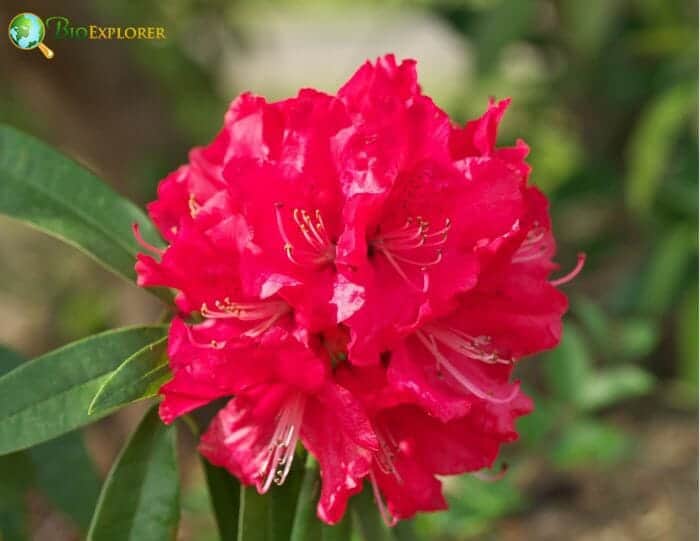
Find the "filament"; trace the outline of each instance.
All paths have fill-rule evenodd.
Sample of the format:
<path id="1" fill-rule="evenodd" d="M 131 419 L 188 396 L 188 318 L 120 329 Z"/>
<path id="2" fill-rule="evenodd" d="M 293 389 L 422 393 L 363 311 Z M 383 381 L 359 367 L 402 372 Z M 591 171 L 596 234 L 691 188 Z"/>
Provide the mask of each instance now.
<path id="1" fill-rule="evenodd" d="M 555 287 L 566 284 L 575 278 L 581 271 L 585 263 L 586 257 L 585 253 L 579 253 L 577 256 L 577 262 L 574 268 L 568 273 L 564 276 L 550 282 L 551 285 Z"/>
<path id="2" fill-rule="evenodd" d="M 444 369 L 459 384 L 468 392 L 482 399 L 492 403 L 501 404 L 512 402 L 519 390 L 519 386 L 516 384 L 511 392 L 507 395 L 503 397 L 495 397 L 492 392 L 485 391 L 472 382 L 467 376 L 457 369 L 454 365 L 445 355 L 440 352 L 434 336 L 430 336 L 424 331 L 417 331 L 415 335 L 435 358 L 439 367 Z"/>
<path id="3" fill-rule="evenodd" d="M 264 460 L 263 465 L 260 471 L 256 488 L 260 494 L 266 493 L 273 483 L 279 486 L 283 484 L 291 469 L 297 442 L 299 437 L 305 405 L 305 398 L 299 393 L 295 393 L 284 405 L 277 419 L 277 423 Z"/>

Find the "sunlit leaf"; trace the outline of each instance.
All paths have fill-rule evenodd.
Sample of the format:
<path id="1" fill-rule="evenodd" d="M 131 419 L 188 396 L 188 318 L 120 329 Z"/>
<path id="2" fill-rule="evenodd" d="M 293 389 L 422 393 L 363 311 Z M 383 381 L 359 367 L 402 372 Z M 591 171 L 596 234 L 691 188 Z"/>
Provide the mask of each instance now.
<path id="1" fill-rule="evenodd" d="M 650 374 L 637 366 L 631 365 L 624 365 L 598 371 L 583 382 L 580 403 L 583 408 L 593 410 L 612 405 L 625 399 L 645 395 L 653 389 L 655 381 Z"/>

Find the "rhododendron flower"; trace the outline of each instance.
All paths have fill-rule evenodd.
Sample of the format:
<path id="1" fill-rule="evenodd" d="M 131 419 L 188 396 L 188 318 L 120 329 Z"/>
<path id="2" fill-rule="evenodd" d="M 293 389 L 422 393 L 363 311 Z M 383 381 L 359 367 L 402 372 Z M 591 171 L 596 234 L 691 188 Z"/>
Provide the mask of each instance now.
<path id="1" fill-rule="evenodd" d="M 529 183 L 528 147 L 520 140 L 511 148 L 496 147 L 497 130 L 509 101 L 491 102 L 483 116 L 459 127 L 418 86 L 414 60 L 397 63 L 391 54 L 362 66 L 335 96 L 305 88 L 294 98 L 272 103 L 247 93 L 235 100 L 226 115 L 223 128 L 209 146 L 191 151 L 189 163 L 163 179 L 148 210 L 169 246 L 160 251 L 137 237 L 146 250 L 136 264 L 139 286 L 174 288 L 177 314 L 171 322 L 168 351 L 173 378 L 161 388 L 160 416 L 166 423 L 214 400 L 228 398 L 201 439 L 200 450 L 205 457 L 263 493 L 287 478 L 299 443 L 319 461 L 322 486 L 317 515 L 331 525 L 342 518 L 349 498 L 369 482 L 386 522 L 446 507 L 438 476 L 477 471 L 493 465 L 501 444 L 518 438 L 513 421 L 533 408 L 511 375 L 517 360 L 557 345 L 568 299 L 556 288 L 576 275 L 584 260 L 567 276 L 551 281 L 555 248 L 545 196 Z"/>

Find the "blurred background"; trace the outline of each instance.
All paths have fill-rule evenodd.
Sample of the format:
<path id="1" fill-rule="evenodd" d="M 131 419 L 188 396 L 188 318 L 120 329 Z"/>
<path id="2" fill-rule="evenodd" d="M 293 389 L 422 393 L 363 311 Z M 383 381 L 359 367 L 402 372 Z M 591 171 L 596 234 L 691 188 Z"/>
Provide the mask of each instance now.
<path id="1" fill-rule="evenodd" d="M 2 0 L 0 21 L 24 11 L 69 17 L 74 24 L 165 26 L 165 42 L 55 41 L 49 32 L 46 42 L 57 54 L 49 63 L 37 51 L 19 52 L 7 40 L 0 48 L 0 120 L 37 135 L 92 168 L 122 194 L 142 204 L 154 198 L 157 180 L 186 160 L 189 147 L 207 143 L 219 128 L 228 103 L 244 89 L 280 99 L 307 85 L 333 92 L 363 60 L 388 52 L 417 59 L 423 89 L 459 123 L 482 113 L 490 96 L 514 98 L 499 137 L 504 146 L 521 136 L 531 145 L 532 180 L 550 196 L 562 268 L 572 268 L 578 250 L 589 254 L 584 272 L 566 289 L 572 301 L 562 345 L 554 352 L 521 363 L 520 374 L 538 407 L 520 423 L 521 441 L 506 448 L 501 459 L 511 465 L 505 479 L 491 484 L 471 477 L 444 480 L 451 503 L 450 512 L 418 517 L 410 526 L 419 540 L 697 540 L 698 532 L 698 5 L 686 0 L 331 0 L 326 2 L 190 0 L 126 2 L 86 0 L 66 2 Z M 0 344 L 16 352 L 0 355 L 0 371 L 67 342 L 115 326 L 153 321 L 160 311 L 150 296 L 106 273 L 80 253 L 6 219 L 0 217 Z M 137 406 L 85 430 L 0 460 L 0 536 L 4 541 L 82 539 L 104 475 L 143 409 Z M 183 518 L 179 539 L 213 541 L 217 538 L 192 441 L 183 441 Z M 64 478 L 78 464 L 81 475 Z"/>

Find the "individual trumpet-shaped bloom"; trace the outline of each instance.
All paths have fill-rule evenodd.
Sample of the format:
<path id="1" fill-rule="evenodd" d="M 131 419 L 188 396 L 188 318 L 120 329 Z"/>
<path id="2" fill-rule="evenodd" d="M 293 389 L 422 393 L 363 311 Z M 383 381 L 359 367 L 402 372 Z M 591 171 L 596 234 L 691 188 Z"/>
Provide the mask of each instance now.
<path id="1" fill-rule="evenodd" d="M 505 148 L 496 147 L 497 130 L 509 101 L 490 102 L 483 116 L 459 127 L 419 88 L 414 60 L 400 62 L 390 54 L 364 66 L 334 95 L 304 88 L 295 97 L 274 103 L 248 93 L 238 96 L 226 113 L 223 126 L 210 145 L 190 151 L 188 163 L 164 178 L 148 211 L 168 245 L 162 249 L 149 245 L 134 231 L 144 249 L 136 264 L 139 286 L 164 287 L 175 291 L 174 311 L 167 345 L 172 378 L 161 389 L 160 415 L 165 423 L 218 399 L 227 399 L 202 436 L 199 449 L 205 457 L 263 493 L 285 480 L 299 445 L 319 461 L 322 485 L 317 511 L 323 522 L 334 523 L 342 518 L 349 498 L 369 482 L 386 522 L 446 507 L 438 476 L 472 472 L 492 465 L 502 444 L 516 438 L 514 419 L 533 407 L 511 376 L 517 360 L 557 345 L 568 300 L 557 288 L 575 276 L 583 262 L 563 278 L 551 279 L 555 246 L 545 196 L 529 184 L 528 148 L 522 141 Z"/>

